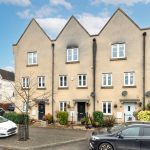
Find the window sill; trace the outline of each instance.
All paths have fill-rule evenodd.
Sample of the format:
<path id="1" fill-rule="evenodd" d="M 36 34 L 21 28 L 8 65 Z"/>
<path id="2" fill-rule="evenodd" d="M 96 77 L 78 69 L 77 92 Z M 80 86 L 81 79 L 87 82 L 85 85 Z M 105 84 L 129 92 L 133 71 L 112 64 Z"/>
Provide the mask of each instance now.
<path id="1" fill-rule="evenodd" d="M 46 88 L 44 87 L 38 87 L 37 90 L 46 90 Z"/>
<path id="2" fill-rule="evenodd" d="M 66 62 L 66 64 L 73 64 L 80 63 L 80 61 L 69 61 L 71 62 Z"/>
<path id="3" fill-rule="evenodd" d="M 26 88 L 28 87 L 24 88 L 22 86 L 22 90 L 30 90 L 30 88 Z"/>
<path id="4" fill-rule="evenodd" d="M 110 61 L 116 61 L 123 60 L 127 60 L 127 57 L 123 57 L 125 58 L 110 58 Z"/>
<path id="5" fill-rule="evenodd" d="M 101 86 L 101 89 L 113 89 L 115 87 L 111 86 Z"/>
<path id="6" fill-rule="evenodd" d="M 136 88 L 136 85 L 132 86 L 133 85 L 129 86 L 122 86 L 122 88 Z"/>
<path id="7" fill-rule="evenodd" d="M 59 90 L 65 90 L 69 89 L 69 87 L 58 87 Z"/>
<path id="8" fill-rule="evenodd" d="M 30 64 L 26 65 L 26 67 L 31 67 L 38 66 L 38 64 Z"/>
<path id="9" fill-rule="evenodd" d="M 88 87 L 76 87 L 76 89 L 88 89 Z"/>

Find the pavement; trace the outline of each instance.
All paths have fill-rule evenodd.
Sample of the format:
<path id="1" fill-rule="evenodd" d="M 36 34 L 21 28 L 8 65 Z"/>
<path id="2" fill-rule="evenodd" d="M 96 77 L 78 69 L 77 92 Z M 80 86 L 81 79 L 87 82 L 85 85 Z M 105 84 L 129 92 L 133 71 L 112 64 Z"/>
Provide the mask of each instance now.
<path id="1" fill-rule="evenodd" d="M 30 127 L 30 139 L 26 141 L 18 141 L 18 135 L 14 135 L 6 138 L 0 138 L 0 150 L 9 150 L 7 149 L 16 150 L 33 150 L 38 149 L 42 150 L 47 148 L 48 149 L 55 147 L 57 147 L 60 145 L 64 145 L 77 142 L 82 142 L 80 143 L 87 141 L 87 140 L 90 136 L 92 132 L 91 130 L 87 130 L 71 129 L 66 129 L 60 128 L 62 129 L 56 128 L 58 129 L 52 128 L 33 127 Z M 78 150 L 77 148 L 76 150 Z"/>

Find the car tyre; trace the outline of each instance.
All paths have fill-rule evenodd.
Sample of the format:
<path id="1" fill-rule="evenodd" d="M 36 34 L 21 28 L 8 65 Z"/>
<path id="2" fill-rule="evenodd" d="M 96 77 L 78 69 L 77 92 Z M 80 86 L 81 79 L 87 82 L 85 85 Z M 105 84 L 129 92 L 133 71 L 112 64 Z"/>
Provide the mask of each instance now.
<path id="1" fill-rule="evenodd" d="M 112 145 L 108 143 L 103 143 L 99 145 L 99 150 L 114 150 Z"/>

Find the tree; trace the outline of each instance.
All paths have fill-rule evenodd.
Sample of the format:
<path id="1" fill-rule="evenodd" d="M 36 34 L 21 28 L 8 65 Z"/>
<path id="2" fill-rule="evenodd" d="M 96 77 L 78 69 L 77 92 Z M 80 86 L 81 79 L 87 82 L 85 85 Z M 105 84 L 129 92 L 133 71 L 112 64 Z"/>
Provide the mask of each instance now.
<path id="1" fill-rule="evenodd" d="M 28 117 L 26 117 L 30 115 L 29 113 L 29 109 L 30 111 L 32 107 L 36 105 L 36 100 L 40 99 L 45 100 L 49 100 L 47 99 L 51 97 L 51 92 L 49 91 L 42 90 L 39 92 L 37 92 L 37 89 L 38 85 L 35 78 L 32 76 L 35 74 L 31 73 L 29 74 L 31 75 L 21 79 L 23 80 L 21 81 L 15 81 L 15 85 L 14 86 L 11 82 L 12 87 L 13 86 L 15 94 L 15 98 L 17 99 L 17 103 L 12 100 L 12 97 L 8 96 L 5 98 L 16 105 L 16 109 L 18 109 L 22 114 L 26 114 L 24 116 L 25 122 L 25 126 L 23 131 L 24 133 L 24 140 L 30 139 L 29 138 L 29 124 Z M 24 109 L 21 108 L 22 104 L 24 104 Z"/>

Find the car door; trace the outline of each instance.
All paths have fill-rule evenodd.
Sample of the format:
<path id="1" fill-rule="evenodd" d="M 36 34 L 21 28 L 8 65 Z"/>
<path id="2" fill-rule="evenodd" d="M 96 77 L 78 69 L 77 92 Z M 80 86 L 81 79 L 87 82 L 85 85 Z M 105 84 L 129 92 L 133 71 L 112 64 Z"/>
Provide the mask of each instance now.
<path id="1" fill-rule="evenodd" d="M 150 127 L 143 127 L 143 135 L 141 139 L 141 150 L 150 150 Z"/>
<path id="2" fill-rule="evenodd" d="M 132 127 L 129 127 L 122 130 L 118 135 L 118 140 L 116 140 L 116 149 L 119 150 L 140 150 L 140 142 L 139 138 L 140 139 L 139 135 L 140 131 L 140 127 L 136 126 Z"/>

